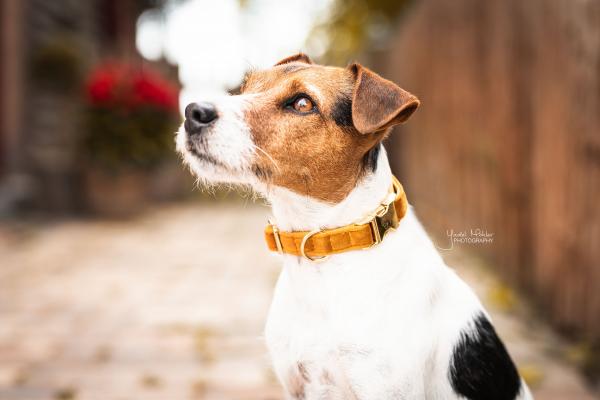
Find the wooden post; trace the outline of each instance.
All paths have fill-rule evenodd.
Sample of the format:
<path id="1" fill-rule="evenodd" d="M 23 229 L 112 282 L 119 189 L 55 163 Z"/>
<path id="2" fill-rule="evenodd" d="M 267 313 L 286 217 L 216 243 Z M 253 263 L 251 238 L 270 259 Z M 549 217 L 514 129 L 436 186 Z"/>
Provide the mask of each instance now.
<path id="1" fill-rule="evenodd" d="M 0 69 L 0 169 L 2 173 L 16 170 L 19 166 L 20 159 L 19 142 L 21 132 L 23 71 L 22 60 L 23 51 L 22 36 L 23 2 L 19 0 L 3 0 L 0 4 L 0 57 L 2 65 Z"/>

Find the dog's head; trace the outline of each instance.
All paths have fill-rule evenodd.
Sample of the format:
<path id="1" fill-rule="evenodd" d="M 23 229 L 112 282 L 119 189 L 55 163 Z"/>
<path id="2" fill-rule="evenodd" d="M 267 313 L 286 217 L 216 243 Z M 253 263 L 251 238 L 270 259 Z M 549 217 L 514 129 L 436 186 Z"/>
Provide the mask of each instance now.
<path id="1" fill-rule="evenodd" d="M 206 181 L 248 184 L 258 188 L 266 188 L 273 185 L 334 204 L 344 199 L 362 176 L 374 169 L 373 160 L 377 155 L 379 144 L 392 126 L 406 121 L 420 104 L 416 97 L 359 64 L 353 64 L 346 68 L 316 65 L 303 53 L 284 59 L 268 70 L 255 71 L 248 74 L 241 88 L 241 94 L 227 97 L 220 101 L 192 103 L 185 108 L 186 119 L 178 133 L 177 146 L 194 173 Z"/>

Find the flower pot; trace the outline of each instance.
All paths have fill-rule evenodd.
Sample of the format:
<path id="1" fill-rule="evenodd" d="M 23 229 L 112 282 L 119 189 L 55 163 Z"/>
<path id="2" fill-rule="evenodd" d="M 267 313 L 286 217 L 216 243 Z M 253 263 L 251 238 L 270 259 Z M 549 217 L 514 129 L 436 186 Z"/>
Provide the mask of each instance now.
<path id="1" fill-rule="evenodd" d="M 116 217 L 120 218 L 132 216 L 144 210 L 148 203 L 149 182 L 150 180 L 148 172 L 142 170 L 125 168 L 114 171 L 109 171 L 99 168 L 89 167 L 85 173 L 85 190 L 86 204 L 87 208 L 91 213 L 105 217 Z"/>

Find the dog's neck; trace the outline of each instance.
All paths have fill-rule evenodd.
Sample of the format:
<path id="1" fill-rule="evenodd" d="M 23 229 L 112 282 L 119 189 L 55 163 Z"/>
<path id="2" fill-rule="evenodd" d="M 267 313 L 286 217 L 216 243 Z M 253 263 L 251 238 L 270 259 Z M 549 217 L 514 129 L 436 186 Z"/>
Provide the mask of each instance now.
<path id="1" fill-rule="evenodd" d="M 336 204 L 328 204 L 310 197 L 297 194 L 284 188 L 275 187 L 268 191 L 266 196 L 271 205 L 275 223 L 279 229 L 286 231 L 309 231 L 315 229 L 335 228 L 357 222 L 366 215 L 373 212 L 385 197 L 389 190 L 392 180 L 392 176 L 385 150 L 379 152 L 376 168 L 374 172 L 369 171 L 365 176 L 360 179 L 357 185 L 344 200 Z"/>

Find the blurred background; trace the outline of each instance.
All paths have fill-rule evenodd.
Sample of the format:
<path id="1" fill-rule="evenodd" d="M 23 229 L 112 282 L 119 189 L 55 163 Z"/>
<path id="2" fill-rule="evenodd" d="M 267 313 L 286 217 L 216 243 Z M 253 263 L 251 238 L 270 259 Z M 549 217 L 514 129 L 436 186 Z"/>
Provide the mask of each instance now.
<path id="1" fill-rule="evenodd" d="M 342 66 L 358 60 L 418 96 L 423 104 L 409 123 L 395 130 L 386 144 L 394 170 L 405 186 L 410 200 L 446 260 L 480 295 L 537 399 L 600 399 L 600 79 L 600 0 L 570 0 L 221 0 L 2 0 L 0 4 L 0 400 L 76 399 L 282 399 L 281 392 L 270 368 L 260 334 L 279 267 L 261 240 L 269 208 L 237 193 L 202 193 L 174 154 L 173 134 L 181 121 L 181 108 L 206 94 L 235 90 L 247 69 L 269 67 L 282 58 L 302 50 L 318 62 Z"/>

